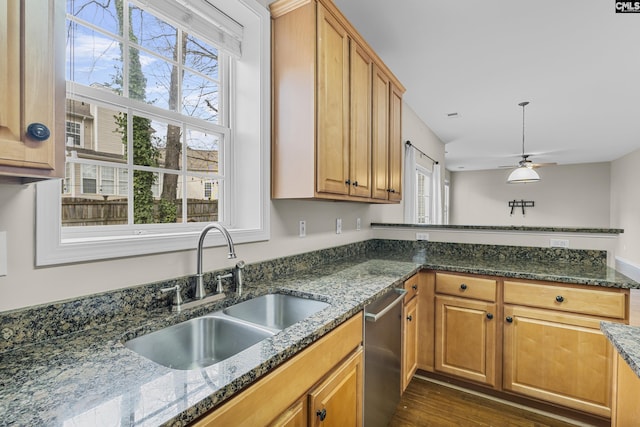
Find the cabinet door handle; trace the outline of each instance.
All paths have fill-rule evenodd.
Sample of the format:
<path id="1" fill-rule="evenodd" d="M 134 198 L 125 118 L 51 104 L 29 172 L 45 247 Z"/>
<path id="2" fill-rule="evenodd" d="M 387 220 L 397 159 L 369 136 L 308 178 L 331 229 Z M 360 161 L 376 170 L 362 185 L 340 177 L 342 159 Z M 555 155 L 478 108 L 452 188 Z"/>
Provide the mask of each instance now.
<path id="1" fill-rule="evenodd" d="M 508 323 L 512 323 L 513 322 L 513 318 L 511 316 L 507 316 L 506 319 L 506 320 Z"/>
<path id="2" fill-rule="evenodd" d="M 460 285 L 460 289 L 464 291 L 465 290 L 467 289 L 467 285 L 463 283 L 463 284 Z"/>
<path id="3" fill-rule="evenodd" d="M 557 301 L 555 302 L 562 303 L 564 300 L 563 296 L 559 295 L 557 296 L 556 296 L 555 300 Z"/>
<path id="4" fill-rule="evenodd" d="M 352 185 L 355 187 L 358 187 L 358 182 L 356 181 L 354 181 Z"/>
<path id="5" fill-rule="evenodd" d="M 408 321 L 412 321 L 412 316 L 410 315 L 408 315 L 407 318 Z"/>
<path id="6" fill-rule="evenodd" d="M 50 131 L 47 126 L 41 123 L 30 123 L 27 128 L 27 132 L 28 136 L 38 141 L 43 141 L 47 140 L 50 136 Z"/>
<path id="7" fill-rule="evenodd" d="M 494 317 L 495 316 L 491 313 L 487 313 L 486 315 L 487 319 L 492 320 Z"/>
<path id="8" fill-rule="evenodd" d="M 321 409 L 323 410 L 317 410 L 316 414 L 320 419 L 320 421 L 324 421 L 326 417 L 327 413 L 325 408 Z"/>
<path id="9" fill-rule="evenodd" d="M 418 288 L 418 286 L 416 285 L 412 285 L 412 289 L 415 290 L 419 289 Z"/>
<path id="10" fill-rule="evenodd" d="M 351 183 L 350 179 L 347 179 L 345 182 L 346 185 L 350 185 Z"/>

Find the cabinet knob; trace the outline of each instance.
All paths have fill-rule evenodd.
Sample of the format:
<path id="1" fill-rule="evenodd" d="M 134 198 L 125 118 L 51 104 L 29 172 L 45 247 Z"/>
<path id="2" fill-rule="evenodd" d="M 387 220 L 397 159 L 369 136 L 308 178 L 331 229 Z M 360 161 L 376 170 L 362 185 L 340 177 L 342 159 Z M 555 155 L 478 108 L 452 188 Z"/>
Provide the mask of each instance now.
<path id="1" fill-rule="evenodd" d="M 324 421 L 326 417 L 327 413 L 325 408 L 321 409 L 323 410 L 317 410 L 316 414 L 320 419 L 320 421 Z"/>
<path id="2" fill-rule="evenodd" d="M 562 303 L 564 300 L 563 296 L 559 295 L 557 296 L 556 296 L 555 300 L 557 301 L 555 302 Z"/>
<path id="3" fill-rule="evenodd" d="M 492 320 L 494 317 L 495 316 L 491 313 L 487 313 L 486 315 L 487 319 Z"/>
<path id="4" fill-rule="evenodd" d="M 412 289 L 415 290 L 419 289 L 418 288 L 418 286 L 416 285 L 412 285 Z"/>
<path id="5" fill-rule="evenodd" d="M 513 318 L 511 316 L 507 316 L 506 319 L 506 320 L 508 323 L 512 323 L 513 322 Z"/>
<path id="6" fill-rule="evenodd" d="M 463 283 L 463 284 L 460 285 L 460 289 L 464 291 L 465 290 L 467 289 L 467 285 Z"/>
<path id="7" fill-rule="evenodd" d="M 346 185 L 350 185 L 351 183 L 350 179 L 347 179 L 345 182 Z"/>
<path id="8" fill-rule="evenodd" d="M 27 132 L 28 136 L 38 141 L 43 141 L 47 140 L 50 136 L 50 131 L 46 125 L 39 123 L 31 123 L 27 128 Z"/>
<path id="9" fill-rule="evenodd" d="M 407 318 L 408 321 L 412 321 L 412 316 L 410 315 L 408 315 Z"/>
<path id="10" fill-rule="evenodd" d="M 355 187 L 358 187 L 358 182 L 356 181 L 354 181 L 352 185 Z"/>

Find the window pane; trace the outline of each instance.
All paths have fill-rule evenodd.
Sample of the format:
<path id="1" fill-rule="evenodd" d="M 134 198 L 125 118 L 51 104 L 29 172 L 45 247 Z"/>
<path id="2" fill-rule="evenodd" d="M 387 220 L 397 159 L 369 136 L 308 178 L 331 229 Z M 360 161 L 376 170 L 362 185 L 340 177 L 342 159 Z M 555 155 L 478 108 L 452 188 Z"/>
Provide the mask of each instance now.
<path id="1" fill-rule="evenodd" d="M 172 80 L 172 72 L 176 72 L 173 65 L 157 56 L 152 55 L 135 48 L 130 48 L 129 85 L 129 97 L 164 109 L 177 110 L 176 106 L 177 102 L 175 96 L 171 97 L 177 90 L 175 76 L 173 76 L 174 80 Z"/>
<path id="2" fill-rule="evenodd" d="M 218 214 L 219 200 L 219 182 L 216 180 L 205 179 L 193 176 L 188 178 L 187 183 L 187 191 L 188 195 L 187 202 L 187 222 L 210 222 L 219 220 Z"/>
<path id="3" fill-rule="evenodd" d="M 186 115 L 217 123 L 219 118 L 219 109 L 218 84 L 213 81 L 189 72 L 185 72 L 183 80 L 182 113 Z"/>
<path id="4" fill-rule="evenodd" d="M 126 138 L 123 138 L 122 129 L 126 129 L 126 115 L 115 110 L 67 98 L 66 104 L 67 138 L 67 153 L 79 158 L 89 158 L 101 160 L 120 162 L 126 162 Z M 69 134 L 70 129 L 80 134 Z"/>
<path id="5" fill-rule="evenodd" d="M 115 169 L 111 167 L 107 167 L 101 166 L 100 169 L 100 194 L 105 195 L 111 195 L 115 194 Z"/>
<path id="6" fill-rule="evenodd" d="M 212 79 L 217 80 L 219 79 L 218 59 L 218 50 L 214 47 L 191 35 L 187 36 L 185 59 L 185 66 L 201 73 Z"/>
<path id="7" fill-rule="evenodd" d="M 173 198 L 163 197 L 164 183 L 169 175 L 177 182 L 177 188 L 180 188 L 180 180 L 178 175 L 166 173 L 160 174 L 152 172 L 135 170 L 133 179 L 134 189 L 134 224 L 171 223 L 182 222 L 182 216 L 181 207 L 182 205 L 181 194 L 176 194 L 177 197 Z"/>
<path id="8" fill-rule="evenodd" d="M 86 194 L 97 194 L 97 167 L 94 165 L 82 165 L 81 169 L 82 173 L 82 184 L 81 193 Z"/>
<path id="9" fill-rule="evenodd" d="M 109 88 L 117 93 L 121 93 L 122 87 L 121 83 L 122 69 L 122 63 L 119 43 L 115 40 L 81 25 L 67 21 L 68 26 L 66 60 L 66 79 L 88 86 Z"/>
<path id="10" fill-rule="evenodd" d="M 215 134 L 211 134 L 189 129 L 187 132 L 186 144 L 187 142 L 187 170 L 194 172 L 206 172 L 222 174 L 224 171 L 220 170 L 219 157 L 220 136 Z"/>
<path id="11" fill-rule="evenodd" d="M 133 42 L 169 59 L 173 59 L 176 46 L 177 32 L 176 28 L 172 26 L 160 19 L 134 6 L 130 6 L 131 20 L 131 31 L 128 38 Z"/>
<path id="12" fill-rule="evenodd" d="M 91 23 L 113 34 L 120 34 L 120 18 L 121 14 L 116 10 L 116 2 L 111 0 L 67 0 L 67 13 Z"/>

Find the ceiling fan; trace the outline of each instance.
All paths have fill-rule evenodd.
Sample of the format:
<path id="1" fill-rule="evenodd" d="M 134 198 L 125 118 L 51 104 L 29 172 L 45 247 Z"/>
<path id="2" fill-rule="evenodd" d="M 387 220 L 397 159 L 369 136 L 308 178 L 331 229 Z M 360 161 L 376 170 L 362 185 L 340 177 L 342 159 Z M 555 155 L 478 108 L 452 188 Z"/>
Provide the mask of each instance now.
<path id="1" fill-rule="evenodd" d="M 534 169 L 542 166 L 555 165 L 555 163 L 533 163 L 529 158 L 531 154 L 525 154 L 525 134 L 524 130 L 525 120 L 525 107 L 529 104 L 528 100 L 517 104 L 523 108 L 523 121 L 522 144 L 522 150 L 521 159 L 518 163 L 517 168 L 512 171 L 507 180 L 508 183 L 523 183 L 536 182 L 540 180 L 538 173 Z M 509 168 L 514 166 L 505 166 Z"/>

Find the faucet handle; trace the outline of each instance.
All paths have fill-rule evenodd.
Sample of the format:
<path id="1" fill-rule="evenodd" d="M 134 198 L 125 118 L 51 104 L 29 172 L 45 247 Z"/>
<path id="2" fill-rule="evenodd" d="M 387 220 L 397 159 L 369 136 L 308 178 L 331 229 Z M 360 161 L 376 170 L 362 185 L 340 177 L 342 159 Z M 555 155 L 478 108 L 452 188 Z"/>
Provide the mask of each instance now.
<path id="1" fill-rule="evenodd" d="M 175 294 L 173 299 L 173 303 L 172 310 L 174 311 L 178 311 L 178 313 L 181 309 L 181 306 L 183 302 L 180 291 L 181 287 L 178 283 L 176 286 L 167 288 L 161 288 L 160 291 L 164 293 L 175 291 Z"/>

